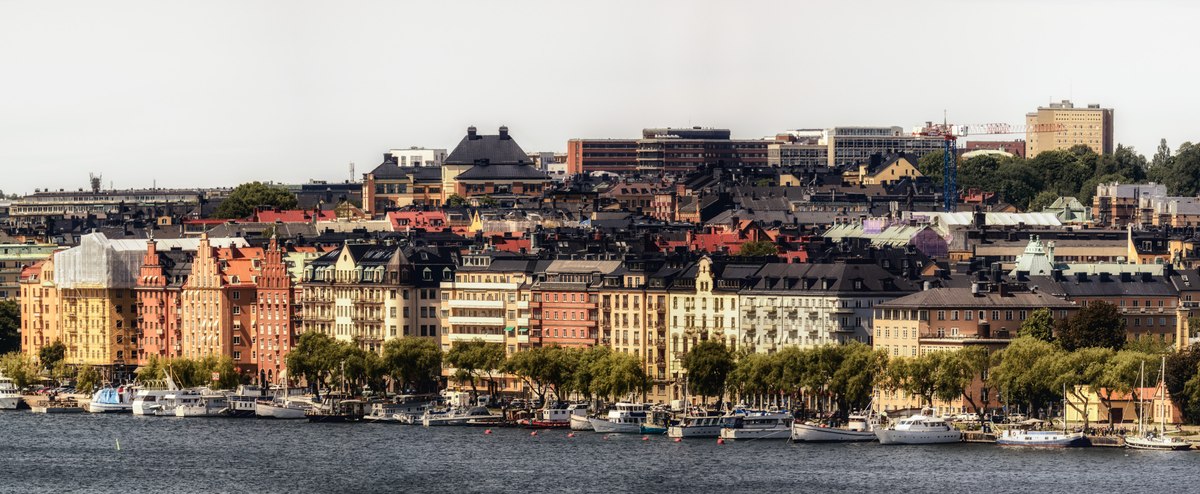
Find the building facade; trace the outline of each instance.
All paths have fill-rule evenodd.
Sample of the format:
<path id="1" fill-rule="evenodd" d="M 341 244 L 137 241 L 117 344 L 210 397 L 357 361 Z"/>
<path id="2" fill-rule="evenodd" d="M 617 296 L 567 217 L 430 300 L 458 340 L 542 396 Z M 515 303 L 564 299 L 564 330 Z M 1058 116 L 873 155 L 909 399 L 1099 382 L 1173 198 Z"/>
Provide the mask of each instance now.
<path id="1" fill-rule="evenodd" d="M 1113 108 L 1102 108 L 1097 104 L 1090 104 L 1086 107 L 1076 108 L 1070 100 L 1063 100 L 1045 107 L 1038 107 L 1036 111 L 1026 114 L 1027 131 L 1025 156 L 1032 158 L 1044 151 L 1053 150 L 1065 150 L 1077 145 L 1086 145 L 1098 154 L 1112 154 L 1114 145 L 1113 130 Z M 1053 132 L 1041 131 L 1048 128 L 1058 129 Z"/>

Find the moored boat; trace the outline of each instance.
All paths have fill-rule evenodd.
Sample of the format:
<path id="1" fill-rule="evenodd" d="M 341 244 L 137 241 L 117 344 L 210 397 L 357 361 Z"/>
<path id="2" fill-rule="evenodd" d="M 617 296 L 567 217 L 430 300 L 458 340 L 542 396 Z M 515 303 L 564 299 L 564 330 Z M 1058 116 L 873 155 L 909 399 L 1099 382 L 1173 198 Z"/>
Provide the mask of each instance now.
<path id="1" fill-rule="evenodd" d="M 730 417 L 721 429 L 719 434 L 720 438 L 738 440 L 761 439 L 789 439 L 791 435 L 791 427 L 794 420 L 792 414 L 780 412 L 755 412 L 747 415 Z"/>
<path id="2" fill-rule="evenodd" d="M 874 426 L 868 414 L 857 413 L 849 415 L 847 424 L 843 427 L 836 427 L 825 424 L 813 422 L 794 422 L 792 426 L 791 440 L 798 442 L 868 442 L 877 440 L 874 430 Z"/>
<path id="3" fill-rule="evenodd" d="M 486 407 L 477 406 L 468 408 L 455 408 L 442 412 L 435 412 L 431 411 L 422 417 L 422 425 L 426 427 L 443 426 L 488 425 L 495 425 L 503 418 L 492 414 Z"/>
<path id="4" fill-rule="evenodd" d="M 0 410 L 13 410 L 17 409 L 22 399 L 19 391 L 14 384 L 12 379 L 0 376 Z"/>
<path id="5" fill-rule="evenodd" d="M 1070 433 L 1062 431 L 1033 431 L 1020 428 L 1012 428 L 1002 431 L 996 440 L 996 445 L 1007 446 L 1046 447 L 1082 447 L 1091 445 L 1082 432 Z"/>
<path id="6" fill-rule="evenodd" d="M 884 428 L 878 428 L 874 431 L 880 443 L 884 445 L 899 444 L 935 444 L 961 442 L 963 434 L 944 420 L 931 415 L 918 414 L 906 418 L 900 419 Z"/>
<path id="7" fill-rule="evenodd" d="M 671 425 L 667 431 L 667 436 L 673 438 L 715 438 L 720 436 L 722 428 L 734 417 L 716 415 L 708 416 L 687 416 L 682 418 L 678 424 Z"/>
<path id="8" fill-rule="evenodd" d="M 606 418 L 590 417 L 589 422 L 595 432 L 600 433 L 640 433 L 641 424 L 645 421 L 647 411 L 645 405 L 641 404 L 621 402 L 616 404 L 614 408 L 607 413 Z"/>
<path id="9" fill-rule="evenodd" d="M 1191 449 L 1191 443 L 1178 438 L 1172 437 L 1166 434 L 1165 429 L 1167 410 L 1165 403 L 1166 398 L 1165 373 L 1165 355 L 1162 360 L 1159 385 L 1154 394 L 1155 406 L 1154 414 L 1158 417 L 1159 421 L 1157 430 L 1145 428 L 1143 419 L 1145 412 L 1139 412 L 1139 429 L 1137 435 L 1129 435 L 1124 438 L 1125 446 L 1131 449 L 1169 451 L 1179 451 Z M 1140 374 L 1140 378 L 1144 384 L 1144 362 Z M 1143 408 L 1143 404 L 1139 398 L 1139 408 Z"/>
<path id="10" fill-rule="evenodd" d="M 582 416 L 573 415 L 569 417 L 570 430 L 575 431 L 592 431 L 593 427 L 589 418 L 586 414 Z"/>
<path id="11" fill-rule="evenodd" d="M 313 405 L 310 399 L 297 398 L 277 398 L 273 400 L 260 400 L 255 403 L 255 416 L 260 418 L 283 419 L 292 420 L 305 418 L 305 412 L 312 408 Z"/>
<path id="12" fill-rule="evenodd" d="M 327 395 L 318 406 L 314 406 L 305 412 L 306 418 L 311 422 L 325 422 L 332 423 L 361 421 L 365 414 L 365 405 L 363 401 L 354 399 L 345 399 L 337 395 Z"/>
<path id="13" fill-rule="evenodd" d="M 230 404 L 227 396 L 223 394 L 213 393 L 206 393 L 197 395 L 183 395 L 177 398 L 177 403 L 173 410 L 176 417 L 223 417 L 228 416 Z"/>
<path id="14" fill-rule="evenodd" d="M 127 386 L 115 387 L 108 386 L 94 392 L 88 404 L 88 411 L 91 413 L 132 413 L 134 393 L 133 388 Z"/>

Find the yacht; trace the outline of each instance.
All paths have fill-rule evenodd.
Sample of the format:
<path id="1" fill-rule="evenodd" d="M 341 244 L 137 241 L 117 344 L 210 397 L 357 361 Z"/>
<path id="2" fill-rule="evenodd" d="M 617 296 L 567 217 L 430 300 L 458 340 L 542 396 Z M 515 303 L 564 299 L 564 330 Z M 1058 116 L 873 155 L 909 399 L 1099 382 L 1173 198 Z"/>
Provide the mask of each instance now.
<path id="1" fill-rule="evenodd" d="M 794 418 L 790 413 L 778 412 L 758 412 L 729 418 L 719 434 L 721 438 L 737 440 L 754 439 L 789 439 L 791 435 L 791 428 Z"/>
<path id="2" fill-rule="evenodd" d="M 1146 414 L 1143 409 L 1139 415 L 1139 429 L 1137 435 L 1129 435 L 1124 438 L 1125 446 L 1131 449 L 1168 451 L 1176 451 L 1187 450 L 1191 448 L 1191 443 L 1175 437 L 1168 436 L 1165 431 L 1165 423 L 1168 410 L 1162 405 L 1162 401 L 1157 401 L 1155 405 L 1154 415 L 1158 416 L 1159 422 L 1157 430 L 1146 428 L 1143 418 Z M 1166 396 L 1165 379 L 1165 355 L 1162 360 L 1159 385 L 1154 394 L 1154 400 Z M 1140 374 L 1144 389 L 1144 362 Z M 1143 408 L 1143 404 L 1139 398 L 1139 408 Z"/>
<path id="3" fill-rule="evenodd" d="M 686 416 L 677 424 L 671 425 L 667 430 L 667 436 L 673 438 L 715 438 L 720 436 L 723 427 L 725 427 L 727 422 L 737 417 L 731 416 L 712 415 L 710 416 Z"/>
<path id="4" fill-rule="evenodd" d="M 931 415 L 917 414 L 906 418 L 900 419 L 884 428 L 879 428 L 874 431 L 880 443 L 884 445 L 897 444 L 931 444 L 960 442 L 962 438 L 962 433 L 953 427 L 943 419 Z"/>
<path id="5" fill-rule="evenodd" d="M 639 404 L 622 402 L 616 404 L 614 409 L 610 410 L 605 418 L 590 417 L 589 422 L 595 432 L 600 433 L 640 433 L 640 428 L 646 417 L 647 411 L 645 405 Z"/>
<path id="6" fill-rule="evenodd" d="M 260 400 L 255 403 L 255 416 L 261 418 L 284 419 L 304 419 L 306 411 L 312 408 L 313 404 L 311 399 L 307 399 L 298 397 L 289 397 L 287 398 L 276 398 L 272 400 Z"/>
<path id="7" fill-rule="evenodd" d="M 864 413 L 854 413 L 849 415 L 846 427 L 835 427 L 815 422 L 795 422 L 792 427 L 791 440 L 798 442 L 868 442 L 877 440 L 874 430 L 874 425 L 871 421 L 869 415 Z"/>
<path id="8" fill-rule="evenodd" d="M 564 408 L 545 408 L 537 411 L 536 415 L 527 420 L 523 421 L 521 425 L 531 428 L 569 428 L 571 424 L 571 418 L 577 415 L 586 419 L 587 405 L 571 404 Z"/>
<path id="9" fill-rule="evenodd" d="M 13 410 L 17 409 L 19 404 L 22 400 L 21 395 L 11 379 L 6 377 L 0 377 L 0 410 Z"/>
<path id="10" fill-rule="evenodd" d="M 152 415 L 159 416 L 177 416 L 175 409 L 180 406 L 196 405 L 199 401 L 202 394 L 197 390 L 191 389 L 185 389 L 167 393 L 158 400 L 157 406 L 153 408 Z"/>
<path id="11" fill-rule="evenodd" d="M 322 402 L 306 411 L 305 415 L 309 422 L 356 422 L 361 421 L 365 414 L 364 410 L 365 404 L 362 400 L 346 399 L 338 394 L 326 395 Z"/>
<path id="12" fill-rule="evenodd" d="M 428 427 L 438 426 L 467 425 L 493 425 L 500 417 L 491 414 L 487 407 L 478 406 L 467 408 L 455 408 L 442 412 L 428 411 L 422 418 L 421 422 L 423 426 Z"/>
<path id="13" fill-rule="evenodd" d="M 237 418 L 244 418 L 256 416 L 256 405 L 258 400 L 263 394 L 262 390 L 259 386 L 253 385 L 239 385 L 236 391 L 228 396 L 229 407 L 226 416 Z"/>
<path id="14" fill-rule="evenodd" d="M 590 419 L 586 414 L 586 407 L 584 415 L 571 415 L 569 418 L 569 428 L 573 431 L 590 431 L 594 430 Z"/>
<path id="15" fill-rule="evenodd" d="M 188 395 L 184 395 L 180 397 L 174 410 L 175 417 L 223 417 L 228 416 L 230 407 L 230 400 L 225 394 L 215 393 L 203 393 L 205 394 Z"/>
<path id="16" fill-rule="evenodd" d="M 155 381 L 143 383 L 136 391 L 131 406 L 133 415 L 150 416 L 158 414 L 167 404 L 165 400 L 167 396 L 176 394 L 180 391 L 168 373 L 162 381 Z"/>
<path id="17" fill-rule="evenodd" d="M 1125 437 L 1125 447 L 1132 449 L 1169 451 L 1176 451 L 1187 450 L 1191 448 L 1191 443 L 1181 439 L 1152 431 L 1139 435 L 1131 435 Z"/>
<path id="18" fill-rule="evenodd" d="M 392 414 L 392 419 L 402 424 L 412 425 L 421 423 L 421 420 L 425 413 L 436 405 L 439 399 L 439 395 L 429 394 L 423 395 L 402 395 L 395 398 L 395 402 L 389 405 L 389 410 Z"/>
<path id="19" fill-rule="evenodd" d="M 133 408 L 134 391 L 132 387 L 124 386 L 114 388 L 110 386 L 106 386 L 93 394 L 88 405 L 88 411 L 92 413 L 131 413 Z"/>
<path id="20" fill-rule="evenodd" d="M 1011 428 L 1002 431 L 996 440 L 996 445 L 1005 446 L 1048 447 L 1075 447 L 1090 446 L 1089 442 L 1082 432 L 1070 433 L 1063 431 L 1033 431 L 1022 428 Z"/>

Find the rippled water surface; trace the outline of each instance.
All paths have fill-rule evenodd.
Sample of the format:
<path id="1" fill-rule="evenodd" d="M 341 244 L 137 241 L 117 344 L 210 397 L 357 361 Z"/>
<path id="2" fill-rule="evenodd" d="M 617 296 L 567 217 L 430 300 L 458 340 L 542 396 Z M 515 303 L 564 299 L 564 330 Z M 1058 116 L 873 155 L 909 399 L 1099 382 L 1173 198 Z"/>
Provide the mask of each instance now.
<path id="1" fill-rule="evenodd" d="M 377 424 L 316 424 L 248 419 L 150 418 L 125 415 L 43 415 L 21 412 L 0 412 L 0 492 L 457 492 L 656 492 L 924 492 L 1195 492 L 1200 452 L 1144 452 L 1105 448 L 1069 450 L 1020 450 L 973 444 L 881 447 L 875 444 L 813 445 L 771 441 L 730 442 L 722 446 L 710 439 L 675 442 L 660 436 L 607 436 L 586 432 L 569 439 L 564 431 L 542 431 L 536 437 L 521 429 L 495 429 L 490 436 L 476 428 L 430 428 Z"/>

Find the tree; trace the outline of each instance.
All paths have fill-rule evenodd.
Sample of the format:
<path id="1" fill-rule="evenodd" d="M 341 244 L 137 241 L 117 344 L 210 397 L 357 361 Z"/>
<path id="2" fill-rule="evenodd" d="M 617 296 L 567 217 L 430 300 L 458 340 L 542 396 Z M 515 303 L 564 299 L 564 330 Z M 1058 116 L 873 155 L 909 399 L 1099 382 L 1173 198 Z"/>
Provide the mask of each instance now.
<path id="1" fill-rule="evenodd" d="M 1026 336 L 1050 343 L 1054 339 L 1053 332 L 1055 323 L 1051 311 L 1047 308 L 1041 308 L 1034 311 L 1022 324 L 1018 332 L 1018 336 Z"/>
<path id="2" fill-rule="evenodd" d="M 1087 412 L 1090 401 L 1090 391 L 1094 391 L 1099 394 L 1100 390 L 1107 381 L 1107 362 L 1116 354 L 1111 348 L 1092 347 L 1069 352 L 1055 362 L 1051 373 L 1056 376 L 1055 387 L 1064 388 L 1074 399 L 1069 401 L 1071 407 L 1084 417 L 1084 427 L 1088 428 L 1089 422 Z"/>
<path id="3" fill-rule="evenodd" d="M 609 347 L 595 346 L 582 351 L 572 352 L 572 357 L 567 358 L 574 358 L 572 378 L 568 381 L 570 389 L 583 395 L 586 400 L 590 401 L 599 394 L 593 386 L 595 379 L 594 370 L 598 369 L 594 363 L 604 360 L 612 351 Z"/>
<path id="4" fill-rule="evenodd" d="M 1111 401 L 1114 395 L 1129 393 L 1134 401 L 1140 401 L 1139 391 L 1141 374 L 1144 369 L 1148 368 L 1152 369 L 1159 362 L 1160 356 L 1132 350 L 1121 350 L 1114 355 L 1106 362 L 1105 371 L 1096 384 L 1096 393 L 1105 406 L 1111 408 Z M 1112 425 L 1112 415 L 1109 414 L 1109 425 Z M 1135 407 L 1135 413 L 1140 414 L 1141 410 Z M 1104 389 L 1106 393 L 1101 393 L 1098 389 Z"/>
<path id="5" fill-rule="evenodd" d="M 286 364 L 291 378 L 302 377 L 309 386 L 319 393 L 320 387 L 332 373 L 336 365 L 340 365 L 336 342 L 331 336 L 320 332 L 311 331 L 302 334 L 296 345 L 288 354 L 286 358 Z"/>
<path id="6" fill-rule="evenodd" d="M 648 388 L 649 380 L 639 359 L 630 354 L 619 352 L 611 352 L 603 357 L 592 362 L 592 374 L 593 378 L 592 387 L 597 394 L 613 399 L 618 399 L 632 393 L 643 392 Z"/>
<path id="7" fill-rule="evenodd" d="M 1177 149 L 1176 155 L 1161 166 L 1153 166 L 1150 170 L 1148 179 L 1165 185 L 1171 195 L 1188 196 L 1193 196 L 1200 192 L 1200 147 L 1192 145 L 1190 142 L 1186 142 Z"/>
<path id="8" fill-rule="evenodd" d="M 39 351 L 39 362 L 42 369 L 53 370 L 65 358 L 66 346 L 61 340 L 57 340 L 51 344 L 44 346 Z"/>
<path id="9" fill-rule="evenodd" d="M 21 347 L 20 334 L 20 324 L 21 318 L 19 305 L 16 300 L 9 299 L 0 301 L 0 354 L 12 352 L 20 351 Z"/>
<path id="10" fill-rule="evenodd" d="M 1072 351 L 1083 348 L 1094 347 L 1108 348 L 1115 350 L 1120 349 L 1126 344 L 1125 323 L 1116 306 L 1107 302 L 1093 301 L 1081 309 L 1075 314 L 1060 324 L 1058 341 L 1065 350 Z"/>
<path id="11" fill-rule="evenodd" d="M 504 371 L 520 378 L 525 384 L 537 397 L 539 401 L 545 403 L 546 393 L 550 386 L 550 373 L 562 373 L 562 369 L 558 367 L 555 354 L 562 349 L 558 347 L 537 347 L 526 350 L 517 352 L 510 356 L 503 366 Z"/>
<path id="12" fill-rule="evenodd" d="M 219 205 L 215 213 L 216 218 L 243 218 L 251 215 L 256 208 L 263 207 L 290 209 L 297 207 L 297 197 L 285 188 L 256 181 L 242 184 L 233 189 L 230 193 Z"/>
<path id="13" fill-rule="evenodd" d="M 943 401 L 950 401 L 960 397 L 964 398 L 974 411 L 978 412 L 983 403 L 976 403 L 975 397 L 969 392 L 971 384 L 978 378 L 982 380 L 984 373 L 988 368 L 990 358 L 986 348 L 979 346 L 968 346 L 955 351 L 933 352 L 938 371 L 936 390 L 935 395 Z"/>
<path id="14" fill-rule="evenodd" d="M 1032 212 L 1041 212 L 1054 203 L 1060 196 L 1053 191 L 1047 190 L 1043 190 L 1036 195 L 1030 202 L 1027 208 L 1027 211 Z"/>
<path id="15" fill-rule="evenodd" d="M 739 249 L 736 255 L 743 257 L 753 257 L 774 256 L 778 254 L 778 247 L 774 242 L 766 241 L 750 241 L 742 244 Z"/>
<path id="16" fill-rule="evenodd" d="M 1169 166 L 1171 162 L 1172 156 L 1171 149 L 1168 145 L 1166 139 L 1162 138 L 1154 155 L 1151 162 L 1150 168 L 1155 168 Z"/>
<path id="17" fill-rule="evenodd" d="M 469 204 L 466 198 L 458 194 L 451 194 L 446 200 L 444 205 L 447 207 L 464 207 Z"/>
<path id="18" fill-rule="evenodd" d="M 910 395 L 918 397 L 922 406 L 932 406 L 932 400 L 936 395 L 938 387 L 937 363 L 935 355 L 938 351 L 920 356 L 894 358 L 889 360 L 881 385 L 885 389 L 902 391 Z"/>
<path id="19" fill-rule="evenodd" d="M 501 368 L 505 359 L 505 350 L 501 344 L 484 342 L 480 339 L 456 344 L 446 353 L 445 358 L 448 365 L 455 369 L 455 378 L 461 383 L 469 383 L 471 387 L 472 400 L 476 401 L 478 397 L 478 382 L 481 377 L 486 377 L 486 381 L 491 382 L 493 373 Z"/>
<path id="20" fill-rule="evenodd" d="M 387 341 L 383 347 L 383 361 L 388 373 L 403 389 L 430 390 L 436 388 L 436 381 L 441 373 L 443 355 L 439 345 L 431 339 L 425 338 L 401 338 Z"/>
<path id="21" fill-rule="evenodd" d="M 705 403 L 708 396 L 718 396 L 720 401 L 728 375 L 733 368 L 734 363 L 732 354 L 724 344 L 713 340 L 705 340 L 696 345 L 683 357 L 682 364 L 687 373 L 687 384 L 689 392 L 700 395 Z"/>
<path id="22" fill-rule="evenodd" d="M 828 383 L 827 388 L 834 397 L 840 414 L 845 418 L 850 411 L 864 409 L 872 399 L 874 385 L 881 377 L 888 361 L 887 353 L 883 350 L 874 350 L 868 345 L 852 341 L 850 344 L 838 346 L 829 345 L 842 353 L 840 364 Z"/>
<path id="23" fill-rule="evenodd" d="M 1040 408 L 1056 395 L 1059 391 L 1052 368 L 1062 357 L 1064 352 L 1056 345 L 1028 335 L 1021 335 L 1009 343 L 1007 347 L 993 354 L 988 380 L 990 385 L 998 390 L 1002 399 L 1006 405 L 1026 404 L 1030 411 Z"/>
<path id="24" fill-rule="evenodd" d="M 85 365 L 79 368 L 76 380 L 76 389 L 78 393 L 87 395 L 91 394 L 103 384 L 103 377 L 98 369 L 89 365 Z"/>
<path id="25" fill-rule="evenodd" d="M 1165 375 L 1166 387 L 1177 408 L 1183 412 L 1187 421 L 1193 423 L 1200 422 L 1200 407 L 1193 407 L 1190 394 L 1185 391 L 1185 387 L 1188 382 L 1200 373 L 1200 344 L 1193 344 L 1178 352 L 1174 352 L 1167 355 Z"/>
<path id="26" fill-rule="evenodd" d="M 10 352 L 0 356 L 0 373 L 13 380 L 15 386 L 19 388 L 23 388 L 37 381 L 39 373 L 38 367 L 31 357 L 19 352 Z"/>

